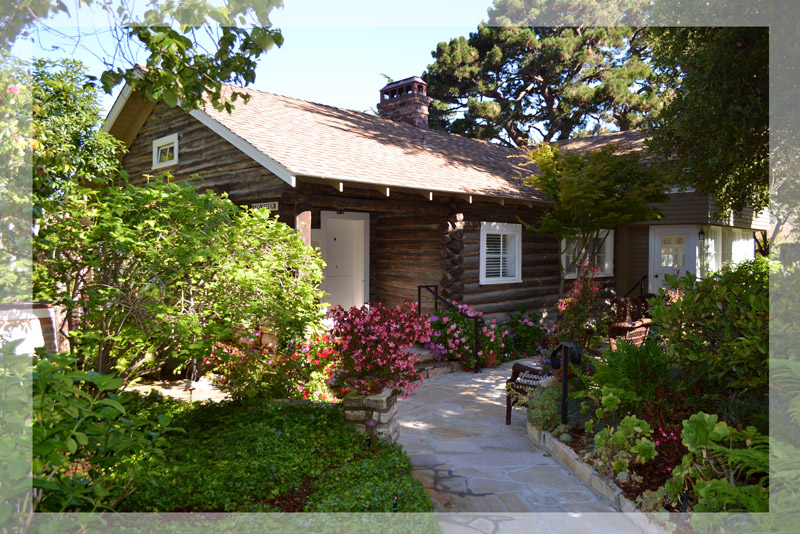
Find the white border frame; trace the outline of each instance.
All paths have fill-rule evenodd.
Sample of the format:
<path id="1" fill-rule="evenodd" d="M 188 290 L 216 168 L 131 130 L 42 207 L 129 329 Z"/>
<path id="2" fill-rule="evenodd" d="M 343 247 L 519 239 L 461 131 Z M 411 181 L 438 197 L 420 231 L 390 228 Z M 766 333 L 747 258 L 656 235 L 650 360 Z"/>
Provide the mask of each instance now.
<path id="1" fill-rule="evenodd" d="M 480 237 L 479 285 L 490 285 L 516 283 L 522 283 L 522 225 L 513 223 L 485 222 L 481 222 Z M 488 278 L 485 276 L 486 262 L 486 234 L 503 234 L 515 236 L 516 260 L 515 277 Z"/>
<path id="2" fill-rule="evenodd" d="M 606 236 L 603 244 L 603 248 L 608 247 L 606 251 L 606 255 L 609 264 L 607 270 L 604 265 L 603 270 L 598 273 L 598 277 L 613 277 L 615 272 L 614 251 L 614 229 L 602 230 Z M 566 272 L 565 260 L 564 253 L 561 253 L 559 260 L 564 271 L 564 280 L 572 280 L 577 279 L 577 270 L 575 274 Z M 561 249 L 566 250 L 566 239 L 563 239 L 561 243 Z"/>

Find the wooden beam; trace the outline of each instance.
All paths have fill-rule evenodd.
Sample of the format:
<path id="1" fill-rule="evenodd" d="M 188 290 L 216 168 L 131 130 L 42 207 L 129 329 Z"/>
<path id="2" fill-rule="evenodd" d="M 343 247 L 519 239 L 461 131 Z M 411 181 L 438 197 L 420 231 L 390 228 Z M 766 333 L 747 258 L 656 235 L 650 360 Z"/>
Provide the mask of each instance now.
<path id="1" fill-rule="evenodd" d="M 433 216 L 442 214 L 444 207 L 440 202 L 428 203 L 416 203 L 408 201 L 399 200 L 358 198 L 346 196 L 338 196 L 319 194 L 306 194 L 293 191 L 287 191 L 281 195 L 280 201 L 284 205 L 293 205 L 302 202 L 308 203 L 316 208 L 340 209 L 356 211 L 379 212 L 417 216 L 429 215 Z"/>

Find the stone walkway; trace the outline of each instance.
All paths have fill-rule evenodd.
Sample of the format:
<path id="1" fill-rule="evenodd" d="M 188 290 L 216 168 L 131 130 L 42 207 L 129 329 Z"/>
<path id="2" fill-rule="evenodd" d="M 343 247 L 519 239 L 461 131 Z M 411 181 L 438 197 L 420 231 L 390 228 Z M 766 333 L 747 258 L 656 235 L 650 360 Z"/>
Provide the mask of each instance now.
<path id="1" fill-rule="evenodd" d="M 487 514 L 524 514 L 526 522 L 532 520 L 531 514 L 542 521 L 542 532 L 639 532 L 636 528 L 551 457 L 542 452 L 532 452 L 524 411 L 515 409 L 512 413 L 512 425 L 505 425 L 505 380 L 510 376 L 512 363 L 508 362 L 495 369 L 485 369 L 479 374 L 460 372 L 429 377 L 408 399 L 398 401 L 399 442 L 409 454 L 414 474 L 427 488 L 433 499 L 436 512 L 479 513 L 482 517 L 451 518 L 444 521 L 451 526 L 446 531 L 490 531 L 499 525 Z M 470 524 L 479 518 L 489 522 L 480 527 Z M 573 522 L 578 516 L 586 519 L 579 529 Z M 562 515 L 568 520 L 560 526 L 554 519 Z M 565 530 L 562 526 L 571 523 L 575 529 Z M 545 512 L 561 513 L 549 518 Z M 514 517 L 506 516 L 504 520 L 513 522 Z M 530 522 L 524 531 L 532 532 Z M 505 524 L 503 530 L 513 525 Z"/>

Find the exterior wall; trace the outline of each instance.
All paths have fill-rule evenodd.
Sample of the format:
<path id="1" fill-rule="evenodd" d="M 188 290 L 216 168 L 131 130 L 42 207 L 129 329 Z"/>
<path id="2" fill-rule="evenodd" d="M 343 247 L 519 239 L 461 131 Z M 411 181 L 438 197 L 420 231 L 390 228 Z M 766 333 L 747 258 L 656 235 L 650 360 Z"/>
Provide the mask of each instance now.
<path id="1" fill-rule="evenodd" d="M 370 275 L 371 301 L 393 306 L 408 298 L 415 302 L 417 298 L 417 285 L 438 285 L 443 275 L 441 248 L 441 240 L 445 224 L 444 215 L 414 216 L 406 216 L 399 214 L 373 213 L 371 219 L 372 239 L 371 248 Z M 432 309 L 433 297 L 428 293 L 423 293 L 422 298 L 425 312 Z"/>
<path id="2" fill-rule="evenodd" d="M 621 297 L 631 290 L 644 276 L 643 288 L 645 293 L 649 292 L 647 277 L 649 273 L 649 225 L 629 224 L 617 228 L 615 236 L 615 259 L 616 291 Z M 634 296 L 639 295 L 638 287 L 630 294 Z"/>
<path id="3" fill-rule="evenodd" d="M 459 277 L 454 277 L 454 281 L 447 291 L 454 298 L 462 296 L 464 302 L 488 317 L 503 320 L 521 304 L 528 310 L 540 313 L 548 323 L 555 320 L 560 277 L 559 268 L 558 245 L 552 237 L 523 230 L 521 247 L 522 253 L 522 283 L 481 285 L 479 281 L 480 243 L 480 222 L 519 223 L 519 217 L 532 224 L 541 212 L 535 209 L 487 204 L 461 204 L 449 220 L 452 227 L 463 229 L 463 248 L 458 254 L 462 259 L 463 274 Z"/>
<path id="4" fill-rule="evenodd" d="M 716 207 L 712 198 L 708 195 L 696 193 L 676 193 L 669 195 L 669 201 L 658 206 L 663 214 L 662 218 L 656 221 L 651 221 L 651 224 L 666 225 L 693 224 L 709 224 L 731 226 L 742 228 L 752 228 L 758 230 L 765 230 L 769 228 L 769 216 L 766 210 L 756 214 L 751 208 L 745 208 L 739 216 L 733 216 L 727 220 L 720 220 L 715 217 Z"/>
<path id="5" fill-rule="evenodd" d="M 145 121 L 138 135 L 134 140 L 122 162 L 133 183 L 145 182 L 145 174 L 157 176 L 169 171 L 178 181 L 185 180 L 221 193 L 228 192 L 231 200 L 237 203 L 245 203 L 277 200 L 283 192 L 291 190 L 290 186 L 185 112 L 179 108 L 169 108 L 165 103 L 158 103 Z M 152 144 L 154 140 L 174 133 L 178 133 L 178 165 L 152 170 Z M 198 174 L 200 178 L 193 178 L 192 174 Z"/>

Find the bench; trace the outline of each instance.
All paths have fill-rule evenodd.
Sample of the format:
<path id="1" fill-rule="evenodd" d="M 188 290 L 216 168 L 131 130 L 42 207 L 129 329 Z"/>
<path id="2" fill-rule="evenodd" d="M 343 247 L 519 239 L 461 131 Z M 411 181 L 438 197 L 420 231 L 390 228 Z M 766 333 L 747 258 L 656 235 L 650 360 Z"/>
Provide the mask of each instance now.
<path id="1" fill-rule="evenodd" d="M 506 382 L 506 399 L 507 403 L 506 410 L 506 425 L 510 425 L 512 406 L 518 403 L 519 394 L 527 395 L 537 387 L 543 378 L 541 368 L 534 367 L 520 363 L 514 363 L 512 367 L 512 375 Z"/>

